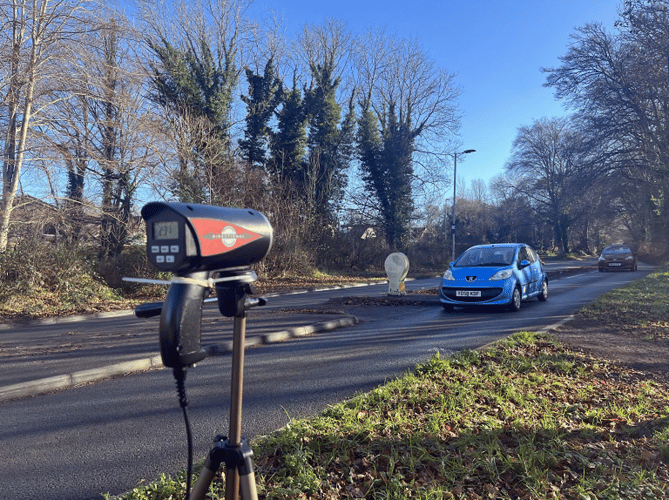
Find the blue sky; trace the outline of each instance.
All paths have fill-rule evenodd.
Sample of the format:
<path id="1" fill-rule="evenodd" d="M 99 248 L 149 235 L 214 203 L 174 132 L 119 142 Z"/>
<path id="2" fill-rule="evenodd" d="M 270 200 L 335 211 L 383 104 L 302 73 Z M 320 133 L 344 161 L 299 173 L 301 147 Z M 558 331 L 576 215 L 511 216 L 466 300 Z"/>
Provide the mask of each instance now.
<path id="1" fill-rule="evenodd" d="M 458 180 L 469 186 L 473 179 L 482 179 L 486 182 L 502 172 L 519 128 L 543 117 L 556 117 L 566 114 L 561 102 L 555 101 L 552 89 L 543 87 L 546 77 L 539 68 L 558 66 L 558 57 L 566 53 L 570 39 L 576 28 L 591 22 L 599 22 L 612 32 L 620 4 L 619 0 L 416 0 L 412 3 L 393 0 L 281 0 L 256 0 L 254 9 L 270 9 L 283 12 L 289 35 L 305 24 L 321 24 L 327 17 L 344 20 L 354 34 L 361 34 L 374 25 L 382 26 L 401 37 L 413 37 L 419 39 L 428 54 L 439 66 L 456 75 L 456 82 L 463 90 L 458 104 L 463 115 L 461 131 L 462 149 L 476 149 L 476 153 L 467 156 L 466 161 L 458 162 Z"/>

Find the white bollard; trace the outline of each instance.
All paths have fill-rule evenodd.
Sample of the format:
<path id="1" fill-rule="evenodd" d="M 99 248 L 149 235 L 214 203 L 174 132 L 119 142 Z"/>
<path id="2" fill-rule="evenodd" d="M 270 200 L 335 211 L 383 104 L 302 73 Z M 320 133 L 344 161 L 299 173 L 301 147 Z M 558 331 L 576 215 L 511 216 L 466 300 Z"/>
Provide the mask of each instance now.
<path id="1" fill-rule="evenodd" d="M 409 260 L 403 253 L 397 252 L 389 255 L 385 261 L 385 268 L 389 282 L 389 286 L 388 295 L 392 295 L 397 296 L 406 294 L 404 281 L 408 273 L 409 267 Z"/>

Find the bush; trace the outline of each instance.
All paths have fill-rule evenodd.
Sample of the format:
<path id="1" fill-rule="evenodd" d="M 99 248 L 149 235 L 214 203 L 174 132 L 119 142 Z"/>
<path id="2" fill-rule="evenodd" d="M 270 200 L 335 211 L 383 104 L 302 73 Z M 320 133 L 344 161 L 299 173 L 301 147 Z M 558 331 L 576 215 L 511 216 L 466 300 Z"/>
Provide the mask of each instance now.
<path id="1" fill-rule="evenodd" d="M 363 274 L 374 271 L 383 271 L 385 259 L 391 252 L 385 241 L 383 234 L 367 226 L 353 227 L 346 232 L 339 232 L 328 236 L 323 243 L 323 249 L 318 254 L 318 267 L 324 270 L 348 272 L 352 271 Z"/>
<path id="2" fill-rule="evenodd" d="M 87 273 L 89 266 L 85 257 L 78 248 L 67 245 L 58 245 L 35 239 L 26 239 L 20 241 L 5 252 L 0 254 L 0 284 L 2 297 L 14 294 L 27 294 L 38 288 L 57 291 L 70 282 L 74 282 L 83 275 Z"/>
<path id="3" fill-rule="evenodd" d="M 145 245 L 133 245 L 125 248 L 120 255 L 105 258 L 96 263 L 95 269 L 107 286 L 120 292 L 126 297 L 138 298 L 145 297 L 164 296 L 166 291 L 165 286 L 155 285 L 144 285 L 136 283 L 123 281 L 124 277 L 164 280 L 171 280 L 171 273 L 159 272 L 148 262 Z"/>
<path id="4" fill-rule="evenodd" d="M 20 241 L 0 255 L 0 312 L 6 316 L 23 316 L 36 317 L 56 314 L 80 312 L 107 306 L 122 299 L 109 289 L 94 269 L 95 260 L 84 247 L 62 243 L 52 243 L 37 239 L 28 238 Z"/>

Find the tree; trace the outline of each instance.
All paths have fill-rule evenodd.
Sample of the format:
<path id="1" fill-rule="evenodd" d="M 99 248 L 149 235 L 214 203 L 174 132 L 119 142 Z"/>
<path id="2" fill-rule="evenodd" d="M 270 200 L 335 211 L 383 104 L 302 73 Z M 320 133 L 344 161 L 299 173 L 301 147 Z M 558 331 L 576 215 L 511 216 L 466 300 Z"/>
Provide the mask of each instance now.
<path id="1" fill-rule="evenodd" d="M 639 179 L 645 177 L 646 170 L 652 173 L 652 189 L 647 190 L 655 204 L 655 221 L 652 238 L 665 241 L 669 226 L 669 215 L 665 201 L 669 188 L 669 69 L 669 15 L 666 2 L 635 0 L 625 1 L 625 8 L 618 26 L 619 35 L 610 35 L 599 25 L 589 24 L 577 30 L 567 53 L 563 56 L 559 67 L 544 70 L 548 73 L 546 85 L 554 87 L 558 98 L 564 99 L 577 109 L 588 123 L 590 129 L 598 133 L 600 141 L 609 144 L 609 164 L 612 169 L 625 169 L 632 165 L 637 169 Z"/>
<path id="2" fill-rule="evenodd" d="M 348 112 L 342 121 L 342 107 L 338 101 L 338 90 L 342 82 L 342 76 L 351 48 L 350 35 L 343 24 L 329 20 L 324 26 L 305 27 L 300 42 L 304 58 L 309 68 L 311 83 L 304 93 L 304 105 L 308 131 L 307 139 L 308 155 L 299 181 L 322 223 L 327 224 L 336 219 L 336 214 L 347 180 L 346 172 L 351 161 L 354 120 L 354 109 L 352 96 L 349 100 Z"/>
<path id="3" fill-rule="evenodd" d="M 133 40 L 129 28 L 120 24 L 116 17 L 102 23 L 96 34 L 96 39 L 91 45 L 97 49 L 92 55 L 89 71 L 91 77 L 90 94 L 88 102 L 89 112 L 94 125 L 91 148 L 91 154 L 94 162 L 91 171 L 101 186 L 100 206 L 102 219 L 101 230 L 101 252 L 103 256 L 118 256 L 128 242 L 132 210 L 136 192 L 145 178 L 155 170 L 158 162 L 152 146 L 156 132 L 153 126 L 153 117 L 144 98 L 144 74 L 140 72 L 139 60 L 131 48 Z"/>
<path id="4" fill-rule="evenodd" d="M 240 58 L 243 51 L 248 24 L 244 15 L 249 3 L 243 0 L 235 1 L 219 0 L 204 4 L 177 3 L 174 7 L 174 22 L 168 22 L 155 12 L 155 3 L 144 2 L 145 39 L 153 57 L 149 64 L 153 74 L 151 79 L 153 101 L 159 105 L 166 118 L 164 122 L 166 135 L 171 138 L 177 162 L 168 161 L 166 168 L 171 179 L 171 191 L 184 201 L 220 204 L 234 204 L 236 195 L 230 188 L 229 179 L 237 175 L 231 144 L 231 135 L 233 99 L 243 65 Z"/>
<path id="5" fill-rule="evenodd" d="M 544 248 L 550 246 L 536 237 L 537 218 L 530 199 L 515 187 L 522 182 L 514 173 L 499 175 L 491 180 L 491 190 L 493 194 L 495 208 L 493 216 L 494 220 L 493 228 L 495 228 L 491 241 L 512 242 L 522 241 L 532 245 L 537 248 Z M 552 236 L 550 243 L 554 242 Z"/>
<path id="6" fill-rule="evenodd" d="M 18 189 L 20 176 L 26 162 L 31 161 L 32 130 L 37 121 L 54 101 L 52 97 L 54 92 L 67 87 L 72 77 L 66 70 L 69 66 L 66 62 L 77 58 L 72 56 L 78 37 L 88 30 L 87 7 L 90 3 L 80 0 L 61 1 L 37 0 L 0 1 L 0 16 L 7 21 L 0 32 L 0 50 L 5 56 L 0 59 L 1 69 L 0 89 L 3 96 L 3 103 L 7 108 L 7 125 L 3 135 L 2 164 L 3 185 L 0 207 L 0 252 L 7 248 L 11 214 Z"/>
<path id="7" fill-rule="evenodd" d="M 306 150 L 306 116 L 301 92 L 295 81 L 290 91 L 283 90 L 281 94 L 281 101 L 280 108 L 275 112 L 278 123 L 276 132 L 270 134 L 270 148 L 271 156 L 268 165 L 268 172 L 276 180 L 288 180 L 297 186 L 302 176 L 303 163 Z"/>
<path id="8" fill-rule="evenodd" d="M 359 44 L 356 64 L 359 74 L 359 84 L 362 89 L 361 116 L 359 123 L 358 150 L 364 181 L 379 203 L 379 213 L 385 229 L 388 244 L 394 249 L 406 245 L 411 221 L 415 188 L 420 182 L 427 182 L 434 172 L 421 166 L 430 163 L 419 161 L 429 157 L 438 158 L 440 150 L 448 149 L 449 140 L 460 126 L 455 103 L 460 91 L 454 84 L 452 75 L 435 66 L 415 40 L 396 40 L 381 32 L 373 34 Z"/>
<path id="9" fill-rule="evenodd" d="M 229 151 L 231 94 L 236 82 L 233 69 L 219 67 L 214 60 L 208 42 L 203 39 L 199 40 L 199 48 L 189 47 L 184 50 L 176 48 L 166 39 L 162 38 L 160 43 L 149 42 L 157 58 L 153 65 L 153 75 L 151 82 L 154 92 L 151 98 L 163 108 L 175 140 L 179 165 L 179 171 L 172 173 L 173 189 L 181 201 L 201 202 L 213 202 L 217 196 L 210 188 L 215 183 L 216 177 L 226 170 L 229 160 L 222 152 Z"/>
<path id="10" fill-rule="evenodd" d="M 387 117 L 388 122 L 383 124 L 382 131 L 377 129 L 376 117 L 369 111 L 369 103 L 364 103 L 358 134 L 358 151 L 363 171 L 363 180 L 374 193 L 379 203 L 379 209 L 387 242 L 391 248 L 398 248 L 405 244 L 413 209 L 413 201 L 411 195 L 411 177 L 413 172 L 411 168 L 412 142 L 409 132 L 404 124 L 398 122 L 392 103 Z"/>
<path id="11" fill-rule="evenodd" d="M 559 252 L 564 255 L 569 249 L 569 230 L 572 224 L 582 216 L 578 202 L 585 190 L 593 181 L 593 163 L 579 133 L 569 118 L 543 119 L 534 122 L 531 126 L 521 127 L 513 144 L 512 154 L 506 165 L 506 170 L 519 176 L 514 188 L 532 201 L 532 206 L 540 216 L 553 227 L 555 240 Z"/>
<path id="12" fill-rule="evenodd" d="M 273 58 L 269 58 L 265 66 L 263 75 L 256 74 L 247 67 L 246 72 L 246 77 L 249 84 L 249 95 L 240 97 L 247 107 L 246 119 L 245 138 L 239 141 L 242 156 L 249 166 L 263 168 L 266 163 L 266 144 L 268 143 L 270 130 L 268 126 L 270 120 L 274 114 L 282 96 L 282 83 L 276 74 Z"/>
<path id="13" fill-rule="evenodd" d="M 44 122 L 49 125 L 37 128 L 38 137 L 44 145 L 42 154 L 50 165 L 65 166 L 67 183 L 61 208 L 67 212 L 69 230 L 64 234 L 73 240 L 79 239 L 81 226 L 95 212 L 100 213 L 100 254 L 104 257 L 120 255 L 128 240 L 132 209 L 137 190 L 155 168 L 157 161 L 153 147 L 156 143 L 154 119 L 145 97 L 145 74 L 141 69 L 139 57 L 135 51 L 135 34 L 120 16 L 108 14 L 92 21 L 73 60 L 69 62 L 69 74 L 73 76 L 68 87 L 54 94 L 55 102 L 45 114 Z"/>

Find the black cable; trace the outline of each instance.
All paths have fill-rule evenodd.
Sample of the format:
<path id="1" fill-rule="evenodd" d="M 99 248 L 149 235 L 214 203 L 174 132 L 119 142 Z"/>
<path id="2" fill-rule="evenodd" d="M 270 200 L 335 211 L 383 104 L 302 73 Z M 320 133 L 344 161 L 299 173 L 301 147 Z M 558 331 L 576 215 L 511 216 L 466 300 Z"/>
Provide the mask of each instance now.
<path id="1" fill-rule="evenodd" d="M 192 434 L 188 411 L 188 402 L 185 388 L 186 370 L 182 367 L 174 367 L 173 371 L 176 382 L 178 396 L 180 405 L 183 413 L 187 436 L 188 456 L 187 472 L 186 493 L 185 499 L 189 500 L 193 471 L 193 449 Z"/>

